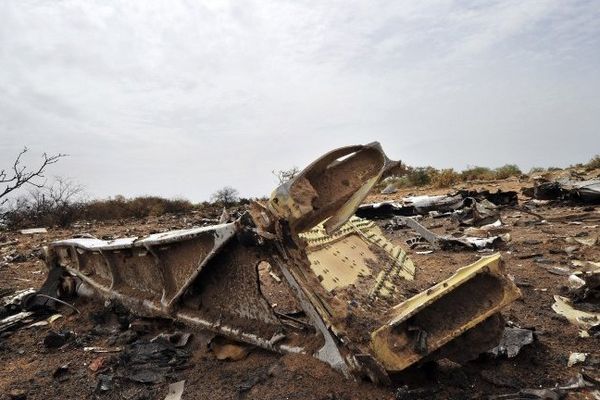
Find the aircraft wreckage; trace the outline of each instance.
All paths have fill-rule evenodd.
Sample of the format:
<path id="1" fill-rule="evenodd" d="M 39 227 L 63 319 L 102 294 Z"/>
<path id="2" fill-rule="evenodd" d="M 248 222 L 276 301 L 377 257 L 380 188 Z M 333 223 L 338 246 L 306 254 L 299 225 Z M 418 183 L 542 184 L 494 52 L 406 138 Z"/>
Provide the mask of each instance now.
<path id="1" fill-rule="evenodd" d="M 310 354 L 350 377 L 366 377 L 377 383 L 388 383 L 390 375 L 421 361 L 443 357 L 462 362 L 496 346 L 504 329 L 500 310 L 520 296 L 519 290 L 506 275 L 499 255 L 492 255 L 457 270 L 453 276 L 411 297 L 402 292 L 403 285 L 414 279 L 416 268 L 404 249 L 389 242 L 373 222 L 355 217 L 355 211 L 392 162 L 385 155 L 378 143 L 338 148 L 319 158 L 294 178 L 275 189 L 269 201 L 252 203 L 248 212 L 232 223 L 155 234 L 142 238 L 128 238 L 106 241 L 93 238 L 77 238 L 53 242 L 44 250 L 50 276 L 40 291 L 66 298 L 76 295 L 92 295 L 119 303 L 140 316 L 167 318 L 276 352 Z M 278 297 L 287 307 L 279 307 L 262 289 L 264 271 L 278 280 Z"/>

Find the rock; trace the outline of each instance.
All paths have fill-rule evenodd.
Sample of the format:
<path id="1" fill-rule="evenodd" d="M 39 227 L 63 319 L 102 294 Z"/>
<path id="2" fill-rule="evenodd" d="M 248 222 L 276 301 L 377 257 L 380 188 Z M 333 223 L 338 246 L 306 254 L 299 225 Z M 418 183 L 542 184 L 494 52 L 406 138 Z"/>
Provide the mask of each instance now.
<path id="1" fill-rule="evenodd" d="M 44 339 L 44 345 L 48 348 L 58 348 L 63 346 L 70 339 L 74 336 L 73 332 L 69 331 L 63 331 L 59 332 L 49 331 L 47 335 Z"/>

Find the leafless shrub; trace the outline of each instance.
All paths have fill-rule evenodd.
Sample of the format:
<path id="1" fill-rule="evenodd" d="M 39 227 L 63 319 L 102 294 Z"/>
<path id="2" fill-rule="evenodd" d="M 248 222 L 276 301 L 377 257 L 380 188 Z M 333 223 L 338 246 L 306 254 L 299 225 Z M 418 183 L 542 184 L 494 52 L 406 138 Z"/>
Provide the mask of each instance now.
<path id="1" fill-rule="evenodd" d="M 0 193 L 0 207 L 8 202 L 8 195 L 23 186 L 30 185 L 41 189 L 46 183 L 44 173 L 47 167 L 57 162 L 67 155 L 58 153 L 60 154 L 50 156 L 45 153 L 42 154 L 42 161 L 35 169 L 28 169 L 22 162 L 22 157 L 30 150 L 25 146 L 22 151 L 16 157 L 11 168 L 0 170 L 0 185 L 4 185 L 4 189 Z"/>
<path id="2" fill-rule="evenodd" d="M 452 169 L 445 169 L 441 170 L 436 174 L 432 177 L 431 181 L 434 186 L 439 188 L 443 188 L 450 187 L 458 183 L 461 179 L 461 175 Z"/>
<path id="3" fill-rule="evenodd" d="M 70 179 L 57 176 L 51 184 L 45 186 L 37 187 L 37 186 L 26 195 L 21 196 L 14 200 L 6 213 L 5 218 L 8 225 L 13 227 L 32 226 L 67 226 L 80 216 L 83 205 L 81 197 L 83 193 L 83 187 Z"/>
<path id="4" fill-rule="evenodd" d="M 228 207 L 236 203 L 239 199 L 239 192 L 234 188 L 230 186 L 225 186 L 217 191 L 211 195 L 211 200 L 224 206 L 224 207 Z"/>
<path id="5" fill-rule="evenodd" d="M 272 171 L 273 175 L 277 178 L 278 182 L 279 186 L 280 185 L 292 179 L 298 175 L 301 171 L 297 166 L 293 166 L 292 168 L 285 170 Z"/>
<path id="6" fill-rule="evenodd" d="M 191 211 L 194 207 L 192 203 L 184 199 L 167 199 L 155 196 L 145 196 L 128 199 L 123 196 L 119 195 L 112 198 L 101 200 L 93 200 L 85 203 L 82 213 L 82 218 L 89 220 L 106 220 L 130 218 L 142 218 L 150 216 L 158 216 L 167 213 L 183 213 Z"/>
<path id="7" fill-rule="evenodd" d="M 586 169 L 591 170 L 596 169 L 600 169 L 600 153 L 599 155 L 595 155 L 589 162 L 585 164 Z"/>

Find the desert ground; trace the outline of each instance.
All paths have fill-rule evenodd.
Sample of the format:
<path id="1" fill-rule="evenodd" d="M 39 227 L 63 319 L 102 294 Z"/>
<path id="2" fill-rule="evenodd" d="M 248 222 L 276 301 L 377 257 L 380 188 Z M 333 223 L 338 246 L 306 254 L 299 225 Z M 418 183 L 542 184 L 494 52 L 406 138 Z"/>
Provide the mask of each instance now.
<path id="1" fill-rule="evenodd" d="M 600 246 L 597 240 L 588 246 L 568 238 L 594 239 L 600 234 L 600 207 L 559 201 L 552 201 L 529 207 L 537 216 L 514 207 L 501 208 L 501 221 L 507 228 L 511 239 L 490 251 L 501 253 L 508 272 L 522 292 L 522 297 L 502 312 L 509 326 L 532 329 L 535 341 L 522 347 L 515 357 L 495 357 L 485 354 L 463 365 L 444 360 L 418 365 L 394 377 L 392 386 L 378 386 L 366 381 L 351 381 L 310 356 L 277 354 L 253 348 L 246 357 L 237 361 L 219 361 L 207 345 L 213 336 L 170 321 L 140 319 L 120 308 L 90 299 L 79 298 L 72 302 L 78 313 L 67 307 L 60 308 L 61 317 L 42 324 L 27 324 L 0 335 L 0 399 L 164 399 L 170 383 L 185 380 L 183 399 L 404 399 L 553 398 L 549 397 L 501 396 L 525 389 L 553 388 L 566 385 L 583 371 L 588 380 L 600 377 L 600 336 L 581 337 L 578 328 L 553 311 L 554 295 L 566 293 L 569 273 L 577 269 L 573 260 L 600 262 Z M 185 214 L 105 222 L 81 221 L 67 229 L 49 228 L 47 233 L 28 235 L 15 231 L 0 232 L 0 288 L 6 294 L 21 289 L 40 287 L 46 278 L 46 267 L 40 257 L 40 248 L 52 241 L 87 233 L 99 238 L 138 236 L 201 225 L 204 218 L 217 215 Z M 405 241 L 415 234 L 407 228 L 393 229 L 385 218 L 376 222 L 395 244 L 404 246 L 416 265 L 416 286 L 423 290 L 451 275 L 457 269 L 491 253 L 466 250 L 436 250 L 429 254 L 417 254 L 418 250 L 408 248 Z M 165 367 L 158 382 L 143 383 L 130 378 L 131 360 L 124 356 L 135 341 L 174 331 L 191 332 L 191 339 L 175 354 L 182 359 Z M 520 193 L 521 188 L 533 185 L 529 178 L 510 178 L 506 180 L 460 184 L 461 189 L 518 190 L 520 206 L 530 199 Z M 372 194 L 366 202 L 389 201 L 412 195 L 449 193 L 452 189 L 403 188 L 391 195 Z M 419 222 L 436 233 L 445 234 L 461 230 L 451 219 L 426 217 Z M 564 390 L 567 399 L 599 399 L 597 381 L 588 387 Z M 588 353 L 586 362 L 567 367 L 570 353 Z M 95 347 L 112 350 L 107 353 L 85 351 Z"/>

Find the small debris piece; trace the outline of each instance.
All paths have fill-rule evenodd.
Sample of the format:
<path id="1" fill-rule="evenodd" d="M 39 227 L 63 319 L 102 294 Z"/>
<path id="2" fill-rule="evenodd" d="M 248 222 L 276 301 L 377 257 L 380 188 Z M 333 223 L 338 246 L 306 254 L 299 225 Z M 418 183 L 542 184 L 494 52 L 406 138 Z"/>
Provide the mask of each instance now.
<path id="1" fill-rule="evenodd" d="M 588 355 L 588 353 L 580 353 L 574 352 L 569 355 L 569 357 L 567 365 L 569 367 L 573 366 L 573 365 L 585 362 L 586 359 Z"/>
<path id="2" fill-rule="evenodd" d="M 61 331 L 59 332 L 49 331 L 47 335 L 44 339 L 44 345 L 48 348 L 57 348 L 61 347 L 67 343 L 69 339 L 70 339 L 74 336 L 73 332 L 69 331 Z"/>
<path id="3" fill-rule="evenodd" d="M 51 324 L 52 323 L 58 319 L 63 317 L 63 315 L 61 314 L 55 314 L 51 316 L 47 319 L 47 322 Z"/>
<path id="4" fill-rule="evenodd" d="M 105 392 L 111 390 L 113 387 L 113 375 L 99 374 L 98 377 L 98 382 L 96 387 L 96 391 Z"/>
<path id="5" fill-rule="evenodd" d="M 96 372 L 102 369 L 105 365 L 107 360 L 107 356 L 100 356 L 92 360 L 92 361 L 89 365 L 89 369 L 94 372 Z"/>
<path id="6" fill-rule="evenodd" d="M 563 316 L 573 324 L 578 326 L 582 329 L 587 330 L 596 326 L 600 325 L 600 313 L 595 313 L 578 310 L 573 307 L 570 300 L 561 296 L 555 295 L 554 298 L 555 302 L 552 306 L 552 309 L 557 313 Z"/>
<path id="7" fill-rule="evenodd" d="M 574 289 L 578 289 L 582 287 L 586 284 L 586 281 L 582 279 L 578 276 L 574 274 L 570 274 L 572 275 L 569 275 L 568 280 L 569 288 L 573 290 Z"/>
<path id="8" fill-rule="evenodd" d="M 389 184 L 379 193 L 384 194 L 393 194 L 397 192 L 397 189 L 395 185 L 393 184 Z"/>
<path id="9" fill-rule="evenodd" d="M 566 242 L 571 244 L 576 243 L 589 247 L 595 246 L 598 242 L 598 237 L 586 238 L 572 237 L 566 238 Z"/>
<path id="10" fill-rule="evenodd" d="M 69 369 L 69 364 L 65 364 L 57 368 L 52 374 L 53 378 L 60 382 L 62 382 L 68 379 Z"/>
<path id="11" fill-rule="evenodd" d="M 12 389 L 9 394 L 9 398 L 12 400 L 26 400 L 27 396 L 27 392 L 23 389 Z"/>
<path id="12" fill-rule="evenodd" d="M 571 263 L 574 267 L 577 267 L 580 271 L 585 272 L 589 272 L 600 271 L 600 262 L 585 261 L 579 260 L 572 260 Z"/>
<path id="13" fill-rule="evenodd" d="M 45 228 L 29 228 L 31 229 L 26 229 L 20 230 L 20 233 L 23 234 L 27 235 L 34 234 L 47 233 L 47 229 Z"/>
<path id="14" fill-rule="evenodd" d="M 219 224 L 227 223 L 231 221 L 231 216 L 227 210 L 226 207 L 223 207 L 223 210 L 220 216 L 219 220 Z"/>
<path id="15" fill-rule="evenodd" d="M 488 351 L 497 357 L 504 356 L 511 358 L 515 357 L 523 346 L 533 343 L 534 339 L 533 333 L 531 330 L 518 328 L 512 328 L 508 327 L 504 329 L 503 335 L 498 346 Z"/>
<path id="16" fill-rule="evenodd" d="M 111 353 L 120 352 L 124 349 L 121 347 L 106 348 L 93 346 L 91 347 L 85 347 L 82 349 L 86 352 L 103 353 Z"/>
<path id="17" fill-rule="evenodd" d="M 215 354 L 217 359 L 221 360 L 238 361 L 246 358 L 252 349 L 252 346 L 245 344 L 240 343 L 221 336 L 216 336 L 210 343 L 210 348 Z"/>
<path id="18" fill-rule="evenodd" d="M 563 386 L 559 386 L 560 389 L 567 390 L 573 390 L 580 389 L 588 387 L 593 387 L 596 385 L 595 384 L 586 380 L 584 376 L 580 373 L 578 373 L 576 377 L 573 378 Z"/>
<path id="19" fill-rule="evenodd" d="M 121 376 L 133 381 L 143 383 L 161 383 L 174 372 L 174 368 L 179 367 L 186 363 L 190 354 L 184 349 L 177 348 L 170 342 L 159 340 L 152 342 L 145 340 L 139 340 L 129 345 L 120 356 Z"/>
<path id="20" fill-rule="evenodd" d="M 12 315 L 0 320 L 0 333 L 6 331 L 15 327 L 34 314 L 31 312 L 19 312 L 19 313 Z"/>
<path id="21" fill-rule="evenodd" d="M 11 241 L 0 243 L 0 248 L 4 247 L 18 244 L 18 240 L 13 240 L 15 241 Z"/>
<path id="22" fill-rule="evenodd" d="M 25 327 L 25 329 L 27 329 L 37 327 L 45 326 L 49 325 L 48 321 L 46 320 L 42 320 L 44 321 L 39 321 L 31 324 Z"/>
<path id="23" fill-rule="evenodd" d="M 395 395 L 395 400 L 414 400 L 427 399 L 431 398 L 433 394 L 440 390 L 438 387 L 427 387 L 412 389 L 410 389 L 406 386 L 402 386 L 397 389 Z"/>
<path id="24" fill-rule="evenodd" d="M 179 400 L 183 397 L 182 396 L 184 390 L 185 380 L 184 380 L 173 383 L 169 385 L 168 393 L 164 400 Z"/>
<path id="25" fill-rule="evenodd" d="M 562 391 L 558 389 L 522 389 L 515 393 L 488 396 L 486 399 L 491 400 L 523 400 L 528 399 L 551 400 L 560 400 L 564 398 L 566 394 Z"/>
<path id="26" fill-rule="evenodd" d="M 274 272 L 270 271 L 269 270 L 269 275 L 278 283 L 282 282 L 281 281 L 281 277 L 280 279 L 279 276 L 277 276 Z"/>
<path id="27" fill-rule="evenodd" d="M 186 333 L 177 331 L 171 334 L 162 333 L 158 335 L 151 339 L 151 343 L 158 340 L 162 340 L 172 344 L 176 347 L 183 347 L 187 344 L 189 340 L 192 335 L 191 333 Z"/>

